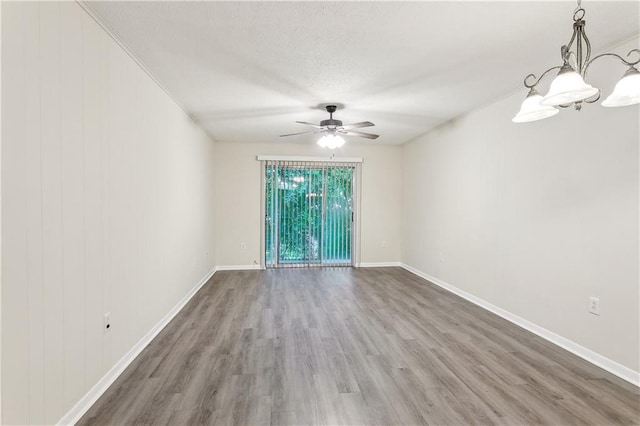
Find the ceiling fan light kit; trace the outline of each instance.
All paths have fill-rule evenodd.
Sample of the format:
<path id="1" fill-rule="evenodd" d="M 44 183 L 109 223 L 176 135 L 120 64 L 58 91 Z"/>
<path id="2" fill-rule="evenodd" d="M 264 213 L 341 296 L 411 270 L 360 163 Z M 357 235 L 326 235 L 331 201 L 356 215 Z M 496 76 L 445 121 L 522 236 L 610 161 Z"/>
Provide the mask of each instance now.
<path id="1" fill-rule="evenodd" d="M 309 125 L 319 130 L 281 135 L 279 136 L 283 137 L 306 134 L 323 133 L 322 137 L 318 140 L 318 144 L 324 148 L 334 149 L 339 148 L 344 145 L 345 141 L 342 135 L 362 137 L 369 139 L 377 139 L 379 135 L 351 130 L 357 128 L 370 127 L 375 125 L 368 121 L 344 125 L 342 121 L 333 118 L 333 113 L 337 110 L 337 105 L 327 105 L 325 108 L 330 115 L 330 119 L 322 120 L 319 125 L 300 121 L 295 122 L 299 124 Z"/>
<path id="2" fill-rule="evenodd" d="M 559 111 L 557 107 L 564 108 L 574 105 L 575 110 L 580 110 L 583 103 L 594 103 L 600 99 L 600 90 L 585 82 L 588 68 L 595 60 L 605 57 L 613 57 L 618 59 L 629 68 L 616 85 L 613 92 L 601 105 L 605 107 L 615 107 L 626 106 L 640 103 L 640 72 L 634 67 L 640 63 L 640 49 L 633 49 L 627 53 L 627 59 L 633 54 L 638 54 L 638 59 L 634 61 L 628 60 L 615 53 L 607 53 L 601 54 L 591 59 L 591 45 L 585 31 L 585 11 L 581 6 L 581 0 L 577 0 L 578 5 L 573 15 L 573 33 L 569 42 L 561 48 L 562 65 L 550 68 L 541 74 L 538 79 L 533 73 L 524 78 L 524 86 L 530 90 L 527 97 L 522 104 L 521 109 L 511 121 L 518 123 L 536 121 L 556 115 Z M 543 97 L 537 92 L 536 87 L 544 77 L 554 70 L 559 70 L 551 84 L 547 95 Z"/>
<path id="3" fill-rule="evenodd" d="M 320 138 L 317 143 L 320 147 L 331 149 L 336 149 L 341 147 L 345 144 L 345 140 L 340 136 L 332 133 L 328 133 Z"/>

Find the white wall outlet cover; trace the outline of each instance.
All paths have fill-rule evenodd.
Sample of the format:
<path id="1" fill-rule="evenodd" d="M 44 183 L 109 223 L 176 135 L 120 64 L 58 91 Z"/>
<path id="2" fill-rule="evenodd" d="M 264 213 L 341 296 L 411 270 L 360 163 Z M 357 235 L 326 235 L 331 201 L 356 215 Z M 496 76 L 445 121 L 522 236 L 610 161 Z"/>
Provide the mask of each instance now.
<path id="1" fill-rule="evenodd" d="M 599 304 L 600 300 L 599 299 L 594 297 L 590 297 L 589 300 L 589 312 L 596 315 L 600 315 Z"/>

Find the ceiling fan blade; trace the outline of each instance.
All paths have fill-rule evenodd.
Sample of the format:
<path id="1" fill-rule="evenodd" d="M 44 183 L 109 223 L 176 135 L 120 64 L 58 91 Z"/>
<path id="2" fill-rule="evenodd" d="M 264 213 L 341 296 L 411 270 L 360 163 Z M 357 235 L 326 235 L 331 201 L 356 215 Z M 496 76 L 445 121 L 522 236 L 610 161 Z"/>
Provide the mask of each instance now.
<path id="1" fill-rule="evenodd" d="M 280 135 L 280 137 L 284 137 L 297 135 L 310 134 L 321 133 L 325 131 L 323 130 L 319 130 L 321 131 L 309 131 L 296 133 Z"/>
<path id="2" fill-rule="evenodd" d="M 370 139 L 377 139 L 380 135 L 368 133 L 355 131 L 339 131 L 339 133 L 344 134 L 348 136 L 355 136 L 362 137 Z"/>
<path id="3" fill-rule="evenodd" d="M 300 121 L 296 121 L 296 123 L 307 125 L 309 125 L 319 129 L 322 129 L 322 126 L 319 126 L 319 125 L 307 122 Z"/>
<path id="4" fill-rule="evenodd" d="M 368 127 L 375 126 L 375 124 L 368 121 L 364 121 L 366 122 L 361 122 L 357 123 L 349 124 L 342 126 L 341 127 L 346 130 L 350 129 Z"/>

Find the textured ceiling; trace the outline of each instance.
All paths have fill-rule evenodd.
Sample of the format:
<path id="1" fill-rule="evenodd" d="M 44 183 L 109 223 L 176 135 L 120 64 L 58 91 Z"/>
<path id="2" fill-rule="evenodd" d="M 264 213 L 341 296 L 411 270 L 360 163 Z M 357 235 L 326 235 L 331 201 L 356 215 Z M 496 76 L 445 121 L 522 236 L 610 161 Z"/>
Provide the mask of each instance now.
<path id="1" fill-rule="evenodd" d="M 175 2 L 91 2 L 90 6 L 132 52 L 166 88 L 169 92 L 216 140 L 246 142 L 281 142 L 278 135 L 308 130 L 295 120 L 315 122 L 328 118 L 322 107 L 329 102 L 341 106 L 334 117 L 346 123 L 369 120 L 377 126 L 364 130 L 381 134 L 375 142 L 349 137 L 350 143 L 401 144 L 454 117 L 515 92 L 528 72 L 540 73 L 559 62 L 560 46 L 569 40 L 574 2 Z M 587 31 L 596 52 L 640 33 L 639 2 L 586 2 Z M 313 136 L 287 137 L 287 142 L 311 143 Z"/>

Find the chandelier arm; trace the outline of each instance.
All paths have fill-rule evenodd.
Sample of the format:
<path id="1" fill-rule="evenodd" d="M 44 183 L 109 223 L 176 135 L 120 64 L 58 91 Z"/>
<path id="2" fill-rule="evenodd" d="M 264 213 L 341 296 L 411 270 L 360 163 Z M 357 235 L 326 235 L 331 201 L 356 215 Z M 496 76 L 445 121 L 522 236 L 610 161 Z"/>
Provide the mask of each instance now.
<path id="1" fill-rule="evenodd" d="M 524 82 L 524 86 L 529 89 L 531 89 L 535 87 L 542 79 L 544 77 L 550 72 L 554 70 L 559 69 L 562 67 L 560 66 L 556 66 L 551 68 L 550 68 L 542 73 L 539 78 L 536 79 L 536 77 L 534 74 L 530 74 L 525 77 Z M 535 79 L 535 82 L 532 84 L 527 83 L 527 81 L 531 78 Z"/>
<path id="2" fill-rule="evenodd" d="M 634 61 L 629 61 L 619 55 L 615 53 L 607 53 L 601 54 L 596 56 L 585 64 L 583 75 L 586 79 L 586 74 L 589 67 L 594 61 L 603 57 L 611 56 L 616 58 L 620 60 L 624 64 L 628 66 L 632 67 L 640 63 L 640 49 L 633 49 L 627 53 L 627 57 L 631 56 L 634 53 L 638 54 L 638 59 Z"/>
<path id="3" fill-rule="evenodd" d="M 585 70 L 584 69 L 585 64 L 589 62 L 590 61 L 591 53 L 591 44 L 584 30 L 584 26 L 581 27 L 582 37 L 583 38 L 586 48 L 586 55 L 584 56 L 584 60 L 579 66 L 581 67 L 581 71 Z"/>
<path id="4" fill-rule="evenodd" d="M 579 0 L 573 16 L 574 23 L 572 36 L 568 43 L 561 48 L 561 55 L 564 63 L 568 63 L 571 55 L 574 54 L 576 61 L 576 68 L 580 69 L 583 64 L 582 45 L 582 38 L 587 38 L 584 29 L 585 22 L 583 19 L 586 13 L 585 9 L 581 8 L 581 3 Z M 576 53 L 571 52 L 571 48 L 575 40 L 576 44 Z M 590 48 L 587 47 L 587 60 L 590 53 Z M 588 40 L 587 41 L 587 46 L 589 45 Z"/>
<path id="5" fill-rule="evenodd" d="M 572 54 L 571 49 L 572 46 L 576 38 L 577 32 L 577 30 L 575 24 L 574 25 L 572 36 L 568 43 L 562 46 L 561 49 L 561 55 L 564 62 L 565 63 L 567 63 L 571 54 Z"/>
<path id="6" fill-rule="evenodd" d="M 577 68 L 579 67 L 578 63 L 578 59 L 576 53 L 572 52 L 573 51 L 568 51 L 566 54 L 567 59 L 567 63 L 575 68 Z M 571 64 L 570 60 L 572 56 L 575 64 Z"/>
<path id="7" fill-rule="evenodd" d="M 628 62 L 623 60 L 626 64 L 630 66 L 634 66 L 640 63 L 640 49 L 633 49 L 627 53 L 627 57 L 631 56 L 634 53 L 638 54 L 638 59 L 635 61 Z"/>
<path id="8" fill-rule="evenodd" d="M 564 63 L 568 63 L 569 59 L 572 54 L 576 55 L 570 50 L 576 37 L 576 30 L 574 29 L 573 35 L 569 43 L 561 47 L 561 55 Z"/>
<path id="9" fill-rule="evenodd" d="M 580 73 L 584 64 L 583 53 L 582 51 L 583 47 L 583 35 L 584 37 L 583 27 L 579 24 L 584 21 L 578 21 L 578 23 L 574 24 L 577 33 L 576 48 L 576 57 L 577 57 L 576 68 Z"/>

